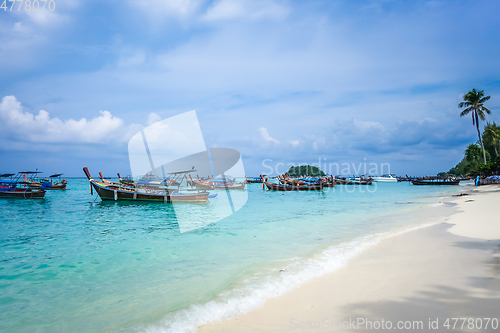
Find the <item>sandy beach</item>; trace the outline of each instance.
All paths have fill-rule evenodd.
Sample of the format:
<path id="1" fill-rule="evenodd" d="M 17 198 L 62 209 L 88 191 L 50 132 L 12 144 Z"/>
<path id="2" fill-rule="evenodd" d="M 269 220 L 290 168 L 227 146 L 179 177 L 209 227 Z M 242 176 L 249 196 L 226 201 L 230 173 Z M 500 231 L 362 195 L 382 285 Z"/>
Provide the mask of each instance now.
<path id="1" fill-rule="evenodd" d="M 437 224 L 386 239 L 355 257 L 345 266 L 332 273 L 313 280 L 284 295 L 269 300 L 260 308 L 232 319 L 203 326 L 198 330 L 204 333 L 213 332 L 251 332 L 342 331 L 363 330 L 367 331 L 396 330 L 471 332 L 491 332 L 499 330 L 500 306 L 500 218 L 498 211 L 500 200 L 500 186 L 492 185 L 482 187 L 464 186 L 469 195 L 452 198 L 457 207 L 456 213 L 440 220 Z"/>

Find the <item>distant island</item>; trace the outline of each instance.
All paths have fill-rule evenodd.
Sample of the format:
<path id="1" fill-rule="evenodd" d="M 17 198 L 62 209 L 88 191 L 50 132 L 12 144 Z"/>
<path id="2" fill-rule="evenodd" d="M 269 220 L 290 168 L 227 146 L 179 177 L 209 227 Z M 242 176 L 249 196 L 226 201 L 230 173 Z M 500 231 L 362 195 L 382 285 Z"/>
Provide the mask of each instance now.
<path id="1" fill-rule="evenodd" d="M 294 166 L 290 167 L 288 171 L 285 173 L 289 176 L 295 177 L 302 176 L 325 176 L 325 173 L 317 167 L 309 165 L 303 165 L 299 166 Z"/>

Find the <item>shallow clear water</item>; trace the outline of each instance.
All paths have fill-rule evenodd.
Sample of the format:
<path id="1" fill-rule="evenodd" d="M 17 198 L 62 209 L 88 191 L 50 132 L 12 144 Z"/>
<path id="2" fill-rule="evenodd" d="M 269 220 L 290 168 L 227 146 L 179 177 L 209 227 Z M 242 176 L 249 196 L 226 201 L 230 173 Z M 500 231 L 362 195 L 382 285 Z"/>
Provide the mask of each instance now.
<path id="1" fill-rule="evenodd" d="M 353 252 L 363 242 L 374 240 L 373 235 L 410 226 L 421 207 L 427 207 L 440 201 L 440 196 L 458 192 L 460 188 L 414 186 L 404 183 L 379 183 L 375 186 L 363 187 L 340 186 L 320 192 L 283 193 L 263 191 L 260 184 L 248 184 L 248 201 L 243 208 L 225 219 L 192 231 L 181 233 L 176 216 L 189 216 L 194 222 L 216 206 L 217 198 L 207 205 L 176 205 L 175 210 L 171 204 L 103 202 L 90 195 L 88 181 L 84 179 L 69 179 L 69 190 L 48 192 L 44 200 L 1 199 L 0 206 L 3 213 L 0 219 L 0 331 L 19 332 L 39 332 L 188 331 L 197 325 L 240 311 L 246 311 L 262 303 L 266 298 L 285 291 L 318 274 L 326 267 L 331 270 L 347 261 L 346 250 Z M 314 266 L 310 260 L 328 255 L 328 265 Z"/>

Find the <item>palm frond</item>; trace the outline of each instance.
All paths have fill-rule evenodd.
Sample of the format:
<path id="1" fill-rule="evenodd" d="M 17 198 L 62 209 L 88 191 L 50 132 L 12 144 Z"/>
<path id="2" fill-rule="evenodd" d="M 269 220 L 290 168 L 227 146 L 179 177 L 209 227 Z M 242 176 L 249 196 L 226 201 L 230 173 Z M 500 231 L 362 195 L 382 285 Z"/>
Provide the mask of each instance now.
<path id="1" fill-rule="evenodd" d="M 466 115 L 472 110 L 474 109 L 471 107 L 470 107 L 466 109 L 461 112 L 460 115 L 461 117 Z"/>
<path id="2" fill-rule="evenodd" d="M 480 99 L 479 102 L 480 103 L 482 104 L 483 103 L 491 98 L 491 96 L 487 96 L 485 97 Z"/>
<path id="3" fill-rule="evenodd" d="M 481 105 L 479 109 L 486 112 L 487 114 L 491 114 L 491 111 L 487 108 L 482 105 Z"/>

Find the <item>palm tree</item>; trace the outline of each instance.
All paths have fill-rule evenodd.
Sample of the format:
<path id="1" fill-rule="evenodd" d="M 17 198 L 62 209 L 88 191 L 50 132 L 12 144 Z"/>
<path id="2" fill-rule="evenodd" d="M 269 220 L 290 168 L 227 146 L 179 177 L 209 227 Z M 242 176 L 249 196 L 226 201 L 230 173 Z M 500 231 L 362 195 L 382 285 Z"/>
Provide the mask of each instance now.
<path id="1" fill-rule="evenodd" d="M 461 117 L 466 115 L 471 112 L 473 124 L 476 126 L 483 153 L 484 163 L 485 164 L 487 163 L 485 150 L 480 131 L 479 126 L 479 118 L 484 121 L 485 120 L 485 116 L 484 112 L 491 115 L 491 111 L 483 105 L 484 102 L 490 99 L 490 96 L 484 96 L 484 90 L 478 91 L 473 89 L 464 96 L 464 101 L 459 104 L 459 108 L 467 107 L 460 114 Z"/>

